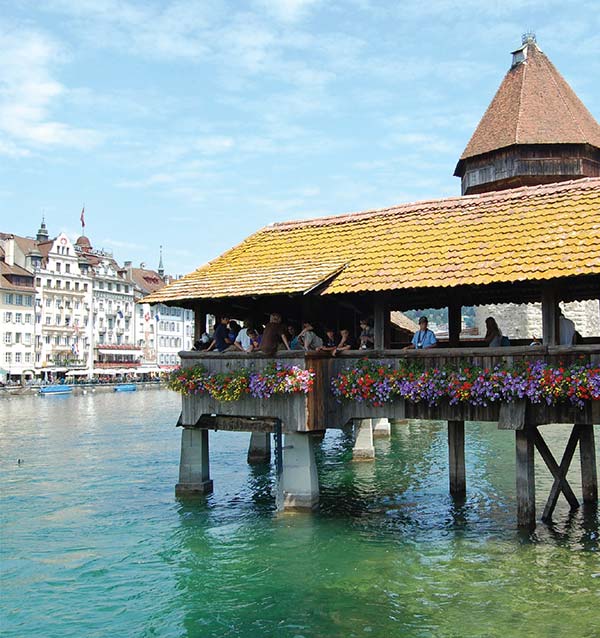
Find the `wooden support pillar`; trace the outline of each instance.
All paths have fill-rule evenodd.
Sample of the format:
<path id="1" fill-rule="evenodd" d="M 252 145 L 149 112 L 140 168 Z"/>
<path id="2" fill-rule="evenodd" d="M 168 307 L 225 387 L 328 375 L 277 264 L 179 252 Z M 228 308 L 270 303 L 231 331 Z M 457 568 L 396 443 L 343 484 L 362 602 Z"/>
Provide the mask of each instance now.
<path id="1" fill-rule="evenodd" d="M 448 421 L 448 437 L 449 459 L 449 482 L 450 492 L 452 495 L 463 496 L 466 492 L 465 453 L 464 455 L 465 435 L 464 421 Z"/>
<path id="2" fill-rule="evenodd" d="M 451 303 L 448 307 L 448 318 L 449 340 L 449 347 L 459 347 L 460 335 L 462 324 L 462 319 L 461 315 L 462 307 L 460 303 Z"/>
<path id="3" fill-rule="evenodd" d="M 582 486 L 583 499 L 584 503 L 598 504 L 598 483 L 595 446 L 594 433 L 594 426 L 590 424 L 584 425 L 577 425 L 579 432 L 579 439 L 581 470 Z"/>
<path id="4" fill-rule="evenodd" d="M 194 310 L 194 342 L 195 342 L 201 339 L 203 333 L 206 332 L 206 324 L 207 316 L 205 312 L 204 313 L 198 305 Z"/>
<path id="5" fill-rule="evenodd" d="M 559 342 L 559 314 L 558 297 L 556 288 L 550 285 L 543 287 L 542 296 L 542 318 L 543 344 L 549 346 L 557 345 Z"/>
<path id="6" fill-rule="evenodd" d="M 377 350 L 382 350 L 390 347 L 390 339 L 391 335 L 390 326 L 390 314 L 389 307 L 385 299 L 379 296 L 376 296 L 374 306 L 374 323 L 373 327 L 374 335 L 374 348 Z"/>
<path id="7" fill-rule="evenodd" d="M 536 522 L 535 499 L 534 443 L 531 433 L 531 429 L 526 427 L 524 430 L 515 430 L 516 442 L 516 485 L 517 507 L 517 522 L 519 527 L 534 528 Z"/>

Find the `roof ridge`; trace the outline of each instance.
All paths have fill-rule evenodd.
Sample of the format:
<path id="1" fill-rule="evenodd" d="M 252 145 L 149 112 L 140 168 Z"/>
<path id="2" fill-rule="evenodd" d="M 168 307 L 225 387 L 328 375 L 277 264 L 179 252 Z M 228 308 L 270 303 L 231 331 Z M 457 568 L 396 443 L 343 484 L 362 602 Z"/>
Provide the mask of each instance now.
<path id="1" fill-rule="evenodd" d="M 519 92 L 519 102 L 518 106 L 516 126 L 515 135 L 515 139 L 518 144 L 520 138 L 521 122 L 522 118 L 523 106 L 523 97 L 524 89 L 526 82 L 526 76 L 528 68 L 528 61 L 527 56 L 521 64 L 523 65 L 523 71 L 521 75 L 521 84 Z"/>
<path id="2" fill-rule="evenodd" d="M 504 201 L 508 199 L 516 199 L 532 195 L 537 192 L 544 192 L 548 193 L 559 192 L 570 188 L 571 184 L 593 187 L 595 182 L 600 183 L 600 177 L 590 177 L 545 184 L 541 184 L 483 193 L 413 201 L 377 209 L 350 212 L 304 219 L 296 219 L 273 223 L 260 229 L 257 233 L 266 231 L 331 221 L 340 223 L 346 221 L 353 221 L 367 217 L 381 215 L 388 212 L 397 212 L 404 209 L 421 209 L 429 205 L 438 204 L 440 208 L 448 207 L 457 202 L 463 202 L 467 204 L 475 202 L 484 202 L 490 199 L 498 201 Z M 219 259 L 228 253 L 225 253 L 216 259 Z M 252 238 L 252 235 L 245 240 Z M 235 249 L 231 248 L 228 252 Z"/>

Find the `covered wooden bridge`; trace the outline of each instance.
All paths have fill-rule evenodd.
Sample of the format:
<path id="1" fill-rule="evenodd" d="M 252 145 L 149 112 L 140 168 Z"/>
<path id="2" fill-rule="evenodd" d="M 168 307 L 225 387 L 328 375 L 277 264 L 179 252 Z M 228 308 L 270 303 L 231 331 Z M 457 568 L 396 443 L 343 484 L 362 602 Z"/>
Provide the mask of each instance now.
<path id="1" fill-rule="evenodd" d="M 358 334 L 360 317 L 373 317 L 375 349 L 340 353 L 335 359 L 328 354 L 281 351 L 272 359 L 261 354 L 180 352 L 184 369 L 202 365 L 207 374 L 241 370 L 263 371 L 276 363 L 315 371 L 311 391 L 256 398 L 246 393 L 235 401 L 219 401 L 203 391 L 183 396 L 181 468 L 178 494 L 211 490 L 208 459 L 208 430 L 217 428 L 283 432 L 282 481 L 285 508 L 311 508 L 318 502 L 318 485 L 313 456 L 314 441 L 328 428 L 340 428 L 353 419 L 403 418 L 448 420 L 450 490 L 457 495 L 465 491 L 464 428 L 467 421 L 491 421 L 515 432 L 518 523 L 527 527 L 535 524 L 534 452 L 536 448 L 556 479 L 542 517 L 549 519 L 561 491 L 574 508 L 582 501 L 597 505 L 597 478 L 593 423 L 600 424 L 600 402 L 584 398 L 581 408 L 568 403 L 535 403 L 526 398 L 483 405 L 442 400 L 435 405 L 403 398 L 382 402 L 354 401 L 332 395 L 331 380 L 366 357 L 394 369 L 419 361 L 424 369 L 437 369 L 446 364 L 509 368 L 527 361 L 566 366 L 572 363 L 600 365 L 600 338 L 588 337 L 573 345 L 560 345 L 559 302 L 600 298 L 600 177 L 408 204 L 387 209 L 271 225 L 258 231 L 220 257 L 144 299 L 194 309 L 198 336 L 205 330 L 207 314 L 253 319 L 256 324 L 266 324 L 270 312 L 282 313 L 285 323 L 309 320 Z M 532 348 L 529 339 L 501 348 L 487 348 L 482 341 L 461 339 L 461 307 L 511 302 L 520 304 L 542 302 L 543 344 Z M 397 309 L 448 308 L 449 337 L 434 350 L 403 350 L 392 338 L 390 312 Z M 552 423 L 571 423 L 574 427 L 562 460 L 554 459 L 537 426 Z M 567 483 L 566 474 L 578 444 L 583 486 L 580 491 Z"/>

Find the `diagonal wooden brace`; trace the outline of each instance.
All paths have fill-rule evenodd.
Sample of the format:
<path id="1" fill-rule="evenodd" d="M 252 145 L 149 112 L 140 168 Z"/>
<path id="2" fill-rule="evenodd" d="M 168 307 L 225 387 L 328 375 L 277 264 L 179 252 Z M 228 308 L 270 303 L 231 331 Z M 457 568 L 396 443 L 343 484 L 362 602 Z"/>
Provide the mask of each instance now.
<path id="1" fill-rule="evenodd" d="M 554 510 L 561 490 L 573 510 L 577 509 L 580 505 L 578 500 L 570 486 L 566 478 L 571 462 L 579 440 L 579 428 L 575 425 L 571 432 L 563 457 L 559 466 L 538 429 L 535 428 L 533 434 L 535 445 L 554 478 L 554 481 L 547 502 L 542 515 L 542 520 L 547 521 L 551 519 Z"/>

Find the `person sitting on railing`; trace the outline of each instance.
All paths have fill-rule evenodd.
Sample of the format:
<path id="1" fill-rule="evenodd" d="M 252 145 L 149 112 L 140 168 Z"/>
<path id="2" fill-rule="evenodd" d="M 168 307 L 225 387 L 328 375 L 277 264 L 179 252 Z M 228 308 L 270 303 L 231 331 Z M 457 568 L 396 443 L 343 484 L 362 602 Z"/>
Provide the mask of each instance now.
<path id="1" fill-rule="evenodd" d="M 305 351 L 315 351 L 320 349 L 323 345 L 323 340 L 315 333 L 314 328 L 311 322 L 307 321 L 303 323 L 303 329 L 298 336 L 298 340 Z"/>
<path id="2" fill-rule="evenodd" d="M 238 322 L 234 320 L 230 320 L 227 326 L 228 330 L 228 337 L 232 344 L 234 345 L 241 328 Z"/>
<path id="3" fill-rule="evenodd" d="M 486 329 L 486 334 L 484 340 L 488 345 L 490 347 L 499 347 L 504 345 L 503 340 L 503 336 L 501 331 L 496 321 L 493 317 L 489 317 L 485 319 Z"/>
<path id="4" fill-rule="evenodd" d="M 559 309 L 559 345 L 572 345 L 574 341 L 576 331 L 574 322 L 563 315 L 562 310 Z"/>
<path id="5" fill-rule="evenodd" d="M 282 322 L 282 316 L 278 313 L 272 313 L 270 316 L 270 320 L 263 332 L 260 347 L 260 351 L 267 355 L 272 356 L 276 353 L 278 348 L 283 344 L 288 351 L 290 349 L 289 342 L 286 333 L 286 329 Z"/>
<path id="6" fill-rule="evenodd" d="M 412 341 L 412 343 L 405 347 L 404 350 L 411 349 L 428 349 L 437 347 L 437 340 L 434 333 L 428 329 L 428 321 L 427 317 L 423 316 L 419 320 L 419 331 L 415 332 Z"/>
<path id="7" fill-rule="evenodd" d="M 361 332 L 359 336 L 360 349 L 369 349 L 374 347 L 374 332 L 373 328 L 370 323 L 368 319 L 361 319 L 360 324 Z"/>
<path id="8" fill-rule="evenodd" d="M 234 349 L 244 352 L 250 352 L 253 350 L 251 340 L 249 333 L 253 328 L 251 320 L 247 319 L 244 322 L 244 326 L 237 334 L 234 341 Z M 229 323 L 231 330 L 231 322 Z"/>
<path id="9" fill-rule="evenodd" d="M 228 329 L 229 317 L 222 317 L 214 332 L 213 340 L 207 349 L 208 352 L 216 348 L 219 352 L 223 352 L 234 343 L 229 339 L 229 331 Z"/>
<path id="10" fill-rule="evenodd" d="M 353 341 L 351 337 L 349 329 L 342 329 L 340 332 L 340 339 L 336 347 L 332 352 L 332 356 L 336 356 L 338 352 L 344 351 L 348 350 L 353 349 Z"/>
<path id="11" fill-rule="evenodd" d="M 287 335 L 289 342 L 291 350 L 300 350 L 303 348 L 299 342 L 297 330 L 295 326 L 291 324 L 288 324 L 287 329 Z"/>
<path id="12" fill-rule="evenodd" d="M 318 348 L 319 351 L 331 352 L 333 353 L 336 349 L 338 342 L 334 329 L 329 327 L 326 331 L 325 339 L 323 341 L 323 345 Z"/>
<path id="13" fill-rule="evenodd" d="M 260 350 L 261 337 L 256 330 L 252 329 L 248 329 L 247 334 L 250 340 L 250 351 L 254 352 Z"/>

